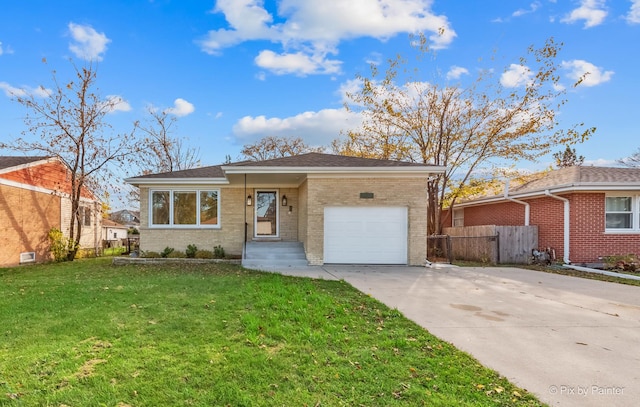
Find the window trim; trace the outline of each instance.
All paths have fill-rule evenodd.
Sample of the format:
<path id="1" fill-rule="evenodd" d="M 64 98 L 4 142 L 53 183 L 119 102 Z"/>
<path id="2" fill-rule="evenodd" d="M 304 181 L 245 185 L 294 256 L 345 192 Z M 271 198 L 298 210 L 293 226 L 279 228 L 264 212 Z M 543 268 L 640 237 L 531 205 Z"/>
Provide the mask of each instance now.
<path id="1" fill-rule="evenodd" d="M 464 227 L 464 208 L 453 208 L 452 213 L 452 227 Z M 456 223 L 460 223 L 459 225 Z"/>
<path id="2" fill-rule="evenodd" d="M 604 211 L 603 218 L 604 216 L 605 232 L 607 234 L 635 234 L 640 233 L 640 195 L 628 192 L 621 192 L 617 193 L 609 193 L 605 194 Z M 608 213 L 630 213 L 632 218 L 631 228 L 608 228 L 606 225 L 606 217 Z M 615 198 L 618 197 L 626 197 L 631 198 L 631 212 L 611 211 L 607 211 L 606 202 L 607 198 Z"/>
<path id="3" fill-rule="evenodd" d="M 220 188 L 158 188 L 156 189 L 149 189 L 148 198 L 148 222 L 149 228 L 159 229 L 163 228 L 176 229 L 221 229 L 221 192 Z M 196 224 L 174 224 L 174 192 L 193 192 L 196 196 Z M 200 224 L 201 210 L 201 192 L 217 192 L 217 224 Z M 153 194 L 157 192 L 169 192 L 169 224 L 153 224 Z"/>

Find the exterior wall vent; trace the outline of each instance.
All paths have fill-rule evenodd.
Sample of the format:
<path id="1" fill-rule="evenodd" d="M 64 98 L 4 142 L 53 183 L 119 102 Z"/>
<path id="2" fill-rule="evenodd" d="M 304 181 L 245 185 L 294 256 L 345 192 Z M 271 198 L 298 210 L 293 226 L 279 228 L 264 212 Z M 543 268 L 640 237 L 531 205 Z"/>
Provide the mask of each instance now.
<path id="1" fill-rule="evenodd" d="M 36 258 L 35 252 L 24 252 L 20 254 L 20 263 L 30 263 L 35 262 Z"/>

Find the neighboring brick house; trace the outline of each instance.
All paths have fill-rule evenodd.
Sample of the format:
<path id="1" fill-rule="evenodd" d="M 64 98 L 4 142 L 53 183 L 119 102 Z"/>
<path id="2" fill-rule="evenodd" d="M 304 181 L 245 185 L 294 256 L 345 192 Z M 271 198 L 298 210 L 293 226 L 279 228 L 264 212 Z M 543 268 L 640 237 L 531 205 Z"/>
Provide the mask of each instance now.
<path id="1" fill-rule="evenodd" d="M 538 243 L 540 248 L 553 247 L 558 258 L 570 263 L 587 265 L 600 264 L 604 256 L 633 254 L 640 255 L 640 168 L 615 168 L 584 166 L 573 166 L 544 173 L 527 182 L 509 187 L 506 194 L 476 199 L 456 204 L 447 226 L 508 225 L 536 225 L 538 229 Z"/>
<path id="2" fill-rule="evenodd" d="M 71 199 L 69 195 L 70 185 L 67 168 L 56 158 L 34 156 L 28 157 L 0 156 L 0 266 L 10 266 L 30 262 L 40 262 L 50 260 L 48 233 L 51 228 L 58 228 L 68 237 L 69 231 Z M 81 203 L 81 208 L 84 225 L 80 243 L 82 248 L 100 248 L 100 204 L 89 191 L 84 191 Z"/>
<path id="3" fill-rule="evenodd" d="M 220 244 L 228 254 L 242 254 L 244 241 L 271 241 L 302 242 L 308 264 L 340 263 L 401 264 L 423 265 L 426 257 L 427 222 L 426 217 L 426 185 L 430 175 L 444 172 L 442 167 L 412 163 L 341 156 L 317 153 L 261 161 L 249 161 L 131 178 L 126 181 L 140 188 L 141 210 L 140 249 L 144 251 L 161 251 L 167 246 L 183 251 L 190 243 L 206 250 Z"/>

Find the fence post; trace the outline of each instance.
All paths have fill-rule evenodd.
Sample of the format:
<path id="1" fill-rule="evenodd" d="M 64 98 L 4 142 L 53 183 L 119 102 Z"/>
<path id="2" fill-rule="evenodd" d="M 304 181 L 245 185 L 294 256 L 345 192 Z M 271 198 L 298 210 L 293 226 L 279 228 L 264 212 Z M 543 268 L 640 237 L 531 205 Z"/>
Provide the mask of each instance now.
<path id="1" fill-rule="evenodd" d="M 446 237 L 447 254 L 448 256 L 449 264 L 452 264 L 453 260 L 453 254 L 452 249 L 451 236 L 447 234 Z"/>
<path id="2" fill-rule="evenodd" d="M 496 234 L 496 248 L 497 256 L 496 254 L 497 260 L 496 264 L 500 264 L 500 232 L 497 231 Z"/>

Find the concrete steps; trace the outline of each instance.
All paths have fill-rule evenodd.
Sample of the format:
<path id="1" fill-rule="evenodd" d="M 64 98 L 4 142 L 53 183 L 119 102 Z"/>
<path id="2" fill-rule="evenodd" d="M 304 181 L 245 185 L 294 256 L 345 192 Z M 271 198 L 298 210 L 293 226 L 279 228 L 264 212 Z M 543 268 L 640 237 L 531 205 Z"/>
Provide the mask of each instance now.
<path id="1" fill-rule="evenodd" d="M 246 253 L 242 265 L 247 268 L 262 270 L 272 270 L 276 268 L 303 267 L 309 266 L 308 265 L 302 242 L 260 241 L 253 241 L 246 244 Z"/>

